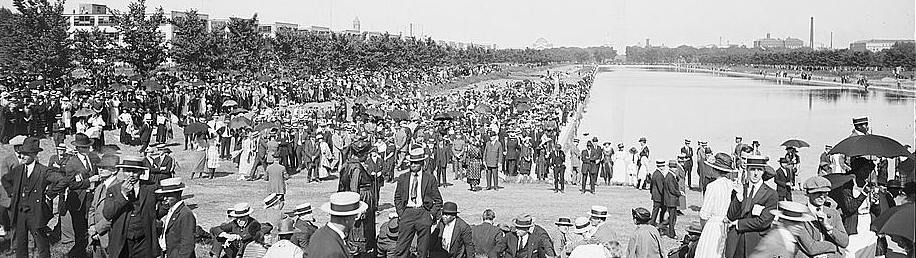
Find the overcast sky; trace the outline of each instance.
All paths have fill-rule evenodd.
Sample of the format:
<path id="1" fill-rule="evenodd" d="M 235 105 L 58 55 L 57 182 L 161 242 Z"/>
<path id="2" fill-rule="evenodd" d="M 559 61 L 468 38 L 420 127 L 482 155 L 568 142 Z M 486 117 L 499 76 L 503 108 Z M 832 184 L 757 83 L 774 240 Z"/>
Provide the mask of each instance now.
<path id="1" fill-rule="evenodd" d="M 619 49 L 627 45 L 643 45 L 646 38 L 652 39 L 650 44 L 671 46 L 719 44 L 720 36 L 723 43 L 752 45 L 754 39 L 763 38 L 767 32 L 778 38 L 792 37 L 801 39 L 808 45 L 809 17 L 815 16 L 815 45 L 830 46 L 830 32 L 834 32 L 833 43 L 834 48 L 846 48 L 850 42 L 862 39 L 914 39 L 914 0 L 889 0 L 873 1 L 851 0 L 701 0 L 572 0 L 554 1 L 532 0 L 455 0 L 449 1 L 413 0 L 148 0 L 149 6 L 161 6 L 167 10 L 183 10 L 194 8 L 215 18 L 223 18 L 233 16 L 248 17 L 257 12 L 261 21 L 268 23 L 279 21 L 297 23 L 301 26 L 317 25 L 330 26 L 335 30 L 349 29 L 355 17 L 360 18 L 362 30 L 409 34 L 409 23 L 414 23 L 414 35 L 424 34 L 439 39 L 488 44 L 496 44 L 501 48 L 517 48 L 529 46 L 537 39 L 543 37 L 556 46 L 581 46 L 612 45 Z M 66 11 L 71 12 L 80 2 L 106 4 L 115 9 L 126 9 L 127 0 L 72 1 L 66 2 Z M 0 5 L 12 8 L 12 0 L 0 0 Z"/>

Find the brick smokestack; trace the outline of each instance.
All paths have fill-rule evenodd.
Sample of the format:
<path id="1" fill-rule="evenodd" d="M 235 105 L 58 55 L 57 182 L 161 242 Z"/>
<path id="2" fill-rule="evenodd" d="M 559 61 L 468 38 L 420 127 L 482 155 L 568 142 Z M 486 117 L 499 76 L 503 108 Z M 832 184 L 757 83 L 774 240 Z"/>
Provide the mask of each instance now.
<path id="1" fill-rule="evenodd" d="M 810 17 L 810 29 L 809 40 L 810 48 L 814 49 L 814 17 Z"/>

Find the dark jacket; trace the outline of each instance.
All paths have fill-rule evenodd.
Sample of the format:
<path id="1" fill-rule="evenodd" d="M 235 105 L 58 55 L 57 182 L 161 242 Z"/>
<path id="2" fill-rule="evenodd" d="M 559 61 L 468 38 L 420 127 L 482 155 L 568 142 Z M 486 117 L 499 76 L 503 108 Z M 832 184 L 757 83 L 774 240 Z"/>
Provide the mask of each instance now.
<path id="1" fill-rule="evenodd" d="M 122 184 L 112 185 L 107 192 L 107 197 L 103 206 L 103 214 L 106 219 L 112 221 L 111 228 L 109 235 L 109 242 L 108 253 L 115 257 L 120 253 L 126 243 L 127 226 L 127 219 L 134 210 L 133 202 L 139 202 L 139 211 L 134 212 L 140 220 L 140 224 L 144 225 L 141 233 L 151 240 L 146 242 L 149 246 L 141 247 L 150 252 L 148 257 L 158 257 L 160 253 L 156 232 L 157 212 L 156 213 L 157 203 L 156 196 L 154 192 L 155 185 L 140 184 L 137 198 L 133 200 L 127 200 L 121 192 Z"/>
<path id="2" fill-rule="evenodd" d="M 88 190 L 92 185 L 88 178 L 98 174 L 98 168 L 94 165 L 100 163 L 100 159 L 95 153 L 86 153 L 88 160 L 91 164 L 91 169 L 86 167 L 77 155 L 71 156 L 63 168 L 64 175 L 69 182 L 67 200 L 60 202 L 59 210 L 63 213 L 69 210 L 83 210 L 89 206 L 92 195 Z M 79 175 L 79 180 L 76 179 Z"/>
<path id="3" fill-rule="evenodd" d="M 678 201 L 681 194 L 678 183 L 678 178 L 673 172 L 665 173 L 664 179 L 663 194 L 663 201 L 666 207 L 677 207 L 679 202 Z"/>
<path id="4" fill-rule="evenodd" d="M 484 222 L 472 227 L 472 236 L 475 248 L 475 253 L 478 255 L 484 255 L 487 257 L 498 257 L 497 245 L 499 241 L 502 231 L 492 223 Z"/>
<path id="5" fill-rule="evenodd" d="M 439 217 L 443 202 L 438 187 L 438 183 L 433 175 L 427 172 L 419 172 L 423 173 L 422 180 L 419 184 L 422 197 L 422 207 L 428 211 L 433 217 Z M 410 196 L 409 192 L 410 188 L 411 172 L 407 172 L 400 175 L 398 179 L 397 185 L 394 197 L 394 204 L 398 214 L 403 214 L 403 212 L 407 206 Z"/>
<path id="6" fill-rule="evenodd" d="M 443 232 L 445 225 L 441 220 L 438 222 L 436 227 L 431 234 L 432 238 L 430 245 L 430 255 L 434 257 L 470 258 L 474 258 L 476 250 L 472 236 L 472 228 L 462 219 L 456 217 L 454 223 L 455 223 L 451 236 L 443 236 Z M 445 250 L 442 245 L 443 237 L 451 237 L 449 249 Z"/>
<path id="7" fill-rule="evenodd" d="M 561 168 L 561 169 L 565 168 L 565 162 L 566 156 L 564 151 L 557 149 L 558 150 L 551 151 L 548 156 L 548 162 L 552 167 L 557 168 Z"/>
<path id="8" fill-rule="evenodd" d="M 664 200 L 665 184 L 665 173 L 661 172 L 660 170 L 656 169 L 651 175 L 650 189 L 651 197 L 651 201 L 656 202 L 664 203 L 665 199 Z"/>
<path id="9" fill-rule="evenodd" d="M 299 232 L 294 233 L 290 239 L 290 241 L 298 246 L 304 250 L 309 246 L 309 241 L 312 235 L 317 231 L 318 227 L 311 223 L 305 221 L 297 220 L 294 226 Z"/>
<path id="10" fill-rule="evenodd" d="M 743 201 L 738 201 L 735 191 L 732 194 L 732 200 L 727 213 L 727 218 L 731 221 L 737 221 L 737 226 L 729 229 L 727 234 L 725 255 L 728 257 L 735 257 L 737 258 L 746 257 L 752 253 L 755 247 L 766 234 L 769 230 L 775 216 L 770 211 L 776 209 L 777 205 L 777 196 L 776 192 L 765 184 L 761 184 L 760 189 L 756 191 L 755 195 L 743 199 Z M 753 212 L 755 205 L 761 207 L 758 214 Z M 744 194 L 750 191 L 750 187 L 745 186 Z M 735 251 L 740 250 L 739 247 L 743 247 L 744 252 L 740 253 Z"/>
<path id="11" fill-rule="evenodd" d="M 26 178 L 25 166 L 20 164 L 15 166 L 6 174 L 2 178 L 3 186 L 9 195 L 10 201 L 10 208 L 11 224 L 15 225 L 19 212 L 15 212 L 20 203 L 30 216 L 23 218 L 31 225 L 46 225 L 52 216 L 52 209 L 47 201 L 62 192 L 66 186 L 67 182 L 58 173 L 54 173 L 45 166 L 36 162 L 31 175 Z"/>
<path id="12" fill-rule="evenodd" d="M 196 257 L 195 252 L 195 239 L 196 219 L 192 211 L 184 203 L 180 203 L 178 207 L 172 215 L 164 231 L 166 243 L 166 256 L 170 258 L 187 258 Z"/>
<path id="13" fill-rule="evenodd" d="M 505 153 L 506 151 L 505 158 L 507 160 L 515 160 L 519 158 L 520 147 L 519 140 L 515 138 L 509 138 L 505 140 Z"/>
<path id="14" fill-rule="evenodd" d="M 552 241 L 546 231 L 539 226 L 535 225 L 529 230 L 529 235 L 524 247 L 519 251 L 519 238 L 514 231 L 513 233 L 506 234 L 506 241 L 501 243 L 498 248 L 500 251 L 500 257 L 507 258 L 535 258 L 556 257 Z"/>
<path id="15" fill-rule="evenodd" d="M 326 225 L 317 230 L 311 237 L 309 246 L 304 251 L 306 257 L 313 258 L 347 258 L 352 257 L 348 251 L 347 246 L 344 241 L 337 233 Z"/>
<path id="16" fill-rule="evenodd" d="M 776 191 L 781 200 L 786 197 L 790 196 L 791 187 L 787 184 L 791 182 L 790 179 L 789 173 L 782 168 L 776 169 L 776 175 L 774 179 L 774 183 L 775 183 L 777 187 Z"/>

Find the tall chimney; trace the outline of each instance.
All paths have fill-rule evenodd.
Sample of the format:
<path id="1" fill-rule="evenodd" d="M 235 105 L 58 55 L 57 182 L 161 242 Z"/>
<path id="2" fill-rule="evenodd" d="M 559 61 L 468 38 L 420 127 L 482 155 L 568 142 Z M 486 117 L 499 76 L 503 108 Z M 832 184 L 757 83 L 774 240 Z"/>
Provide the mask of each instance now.
<path id="1" fill-rule="evenodd" d="M 650 46 L 649 41 L 650 39 L 647 38 L 645 41 L 645 46 L 648 48 Z"/>
<path id="2" fill-rule="evenodd" d="M 809 40 L 810 48 L 814 49 L 814 17 L 811 17 L 810 20 L 810 33 Z"/>
<path id="3" fill-rule="evenodd" d="M 771 38 L 770 37 L 770 33 L 767 33 L 766 36 L 767 39 Z"/>

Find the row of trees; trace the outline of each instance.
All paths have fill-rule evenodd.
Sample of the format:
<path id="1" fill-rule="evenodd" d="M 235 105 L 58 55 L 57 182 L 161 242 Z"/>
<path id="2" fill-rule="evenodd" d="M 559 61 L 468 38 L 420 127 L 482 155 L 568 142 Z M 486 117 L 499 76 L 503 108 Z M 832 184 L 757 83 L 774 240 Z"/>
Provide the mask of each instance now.
<path id="1" fill-rule="evenodd" d="M 916 69 L 916 46 L 912 43 L 898 43 L 891 48 L 879 52 L 861 51 L 852 51 L 847 49 L 833 50 L 819 50 L 815 51 L 808 49 L 785 50 L 777 51 L 742 47 L 720 48 L 696 48 L 688 46 L 682 46 L 674 48 L 651 47 L 647 48 L 631 46 L 626 49 L 627 60 L 631 62 L 661 63 L 682 62 L 725 64 L 793 65 L 810 66 L 826 66 L 831 67 L 842 66 L 865 67 L 902 67 L 908 70 Z"/>
<path id="2" fill-rule="evenodd" d="M 114 26 L 120 33 L 109 33 L 96 28 L 68 33 L 69 25 L 67 18 L 63 16 L 63 2 L 46 0 L 13 0 L 18 13 L 0 7 L 0 33 L 7 36 L 0 38 L 0 77 L 6 78 L 6 84 L 21 84 L 39 77 L 55 86 L 66 84 L 74 70 L 80 71 L 91 85 L 106 85 L 114 75 L 117 64 L 125 64 L 143 79 L 170 60 L 180 72 L 187 72 L 205 80 L 214 74 L 229 73 L 242 75 L 279 74 L 291 77 L 334 71 L 401 69 L 424 69 L 437 66 L 510 62 L 514 63 L 597 62 L 613 59 L 617 53 L 608 47 L 586 48 L 561 48 L 544 50 L 522 49 L 507 49 L 497 50 L 477 47 L 457 48 L 441 45 L 430 39 L 404 38 L 392 35 L 369 37 L 365 34 L 324 34 L 289 31 L 276 33 L 275 37 L 268 37 L 258 31 L 257 14 L 250 18 L 231 18 L 225 28 L 208 29 L 207 21 L 200 18 L 194 9 L 179 17 L 166 18 L 161 8 L 148 15 L 145 0 L 131 3 L 126 12 L 114 11 Z M 171 24 L 174 30 L 172 40 L 166 43 L 158 29 L 161 24 Z"/>

